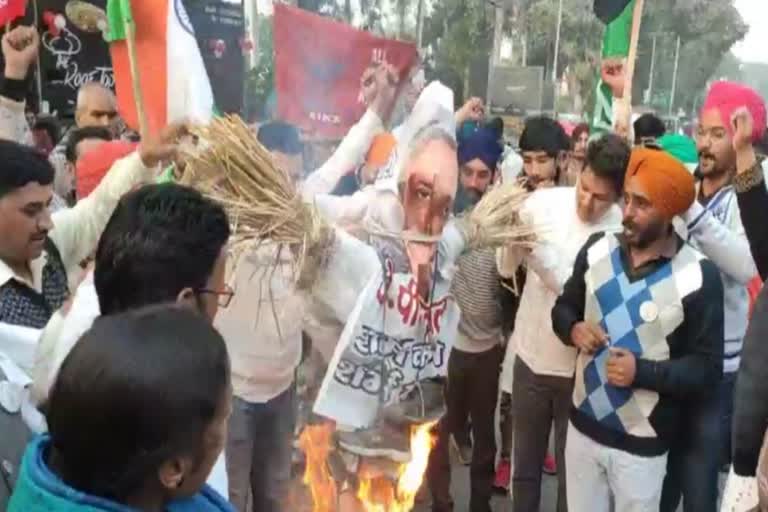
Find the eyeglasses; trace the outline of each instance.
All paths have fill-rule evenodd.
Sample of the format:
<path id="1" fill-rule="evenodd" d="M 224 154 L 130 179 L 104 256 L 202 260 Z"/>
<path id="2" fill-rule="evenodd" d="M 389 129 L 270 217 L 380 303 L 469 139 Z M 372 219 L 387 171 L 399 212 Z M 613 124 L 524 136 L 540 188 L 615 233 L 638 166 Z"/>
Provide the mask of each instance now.
<path id="1" fill-rule="evenodd" d="M 224 285 L 224 290 L 219 291 L 217 290 L 203 289 L 199 289 L 195 290 L 195 293 L 200 294 L 209 294 L 217 296 L 217 300 L 219 307 L 226 308 L 230 305 L 231 301 L 235 294 L 234 290 L 228 285 Z"/>

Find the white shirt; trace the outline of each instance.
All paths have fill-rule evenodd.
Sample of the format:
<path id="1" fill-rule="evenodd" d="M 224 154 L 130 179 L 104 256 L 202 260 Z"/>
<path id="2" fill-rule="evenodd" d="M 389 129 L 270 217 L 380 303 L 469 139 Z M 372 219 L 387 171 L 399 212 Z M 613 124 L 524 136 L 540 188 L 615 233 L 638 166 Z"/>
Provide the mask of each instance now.
<path id="1" fill-rule="evenodd" d="M 569 378 L 575 374 L 576 350 L 563 344 L 552 330 L 551 311 L 565 283 L 571 275 L 577 254 L 592 234 L 603 231 L 617 231 L 621 228 L 622 215 L 618 206 L 613 206 L 600 221 L 590 225 L 581 221 L 576 212 L 576 188 L 566 187 L 537 190 L 527 201 L 521 212 L 522 219 L 528 219 L 540 228 L 539 244 L 525 259 L 528 271 L 517 314 L 514 330 L 507 348 L 502 375 L 502 387 L 506 390 L 511 384 L 511 373 L 515 352 L 535 374 Z M 511 276 L 517 265 L 502 261 L 500 268 L 504 276 Z"/>
<path id="2" fill-rule="evenodd" d="M 282 254 L 283 264 L 273 267 L 277 255 L 274 245 L 267 245 L 241 257 L 234 270 L 231 283 L 235 293 L 228 308 L 220 308 L 214 323 L 226 341 L 231 363 L 232 383 L 235 395 L 249 403 L 264 403 L 276 397 L 288 389 L 294 380 L 295 371 L 301 360 L 304 301 L 293 285 L 293 274 L 288 254 Z"/>
<path id="3" fill-rule="evenodd" d="M 72 208 L 56 211 L 52 216 L 53 228 L 49 234 L 51 241 L 56 245 L 65 268 L 70 269 L 77 267 L 82 260 L 92 253 L 104 228 L 121 197 L 135 185 L 151 178 L 153 170 L 145 167 L 137 152 L 116 162 L 94 192 Z M 16 330 L 20 336 L 0 336 L 0 352 L 5 353 L 28 373 L 32 370 L 31 363 L 34 359 L 34 354 L 38 339 L 42 331 L 36 330 L 36 336 L 28 336 L 12 326 L 0 323 L 0 329 L 9 331 Z M 30 262 L 31 280 L 16 274 L 4 262 L 0 261 L 0 286 L 13 278 L 39 293 L 42 288 L 42 272 L 47 260 L 47 253 L 43 252 L 41 256 Z"/>

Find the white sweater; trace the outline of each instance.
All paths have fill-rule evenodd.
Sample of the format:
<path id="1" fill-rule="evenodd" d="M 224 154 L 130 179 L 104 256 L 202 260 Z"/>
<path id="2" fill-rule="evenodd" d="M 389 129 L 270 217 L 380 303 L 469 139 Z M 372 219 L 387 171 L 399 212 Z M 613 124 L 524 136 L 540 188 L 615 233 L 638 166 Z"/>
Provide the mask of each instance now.
<path id="1" fill-rule="evenodd" d="M 586 224 L 579 219 L 576 212 L 576 190 L 570 186 L 538 190 L 527 201 L 520 215 L 542 228 L 538 246 L 522 258 L 527 265 L 528 270 L 516 318 L 515 327 L 507 347 L 500 384 L 503 390 L 511 393 L 512 379 L 515 352 L 535 374 L 568 378 L 574 375 L 576 359 L 576 350 L 563 344 L 552 330 L 551 310 L 565 283 L 571 274 L 577 254 L 592 234 L 603 231 L 616 231 L 620 229 L 622 216 L 619 208 L 615 205 L 596 224 Z M 501 274 L 505 277 L 511 277 L 521 260 L 509 251 L 504 251 L 499 265 Z"/>
<path id="2" fill-rule="evenodd" d="M 684 232 L 692 245 L 698 249 L 717 266 L 721 273 L 724 291 L 725 347 L 724 372 L 729 374 L 738 370 L 743 339 L 748 321 L 749 298 L 746 286 L 758 273 L 741 220 L 737 198 L 732 186 L 726 186 L 715 194 L 706 207 L 696 202 L 683 217 L 685 224 Z"/>

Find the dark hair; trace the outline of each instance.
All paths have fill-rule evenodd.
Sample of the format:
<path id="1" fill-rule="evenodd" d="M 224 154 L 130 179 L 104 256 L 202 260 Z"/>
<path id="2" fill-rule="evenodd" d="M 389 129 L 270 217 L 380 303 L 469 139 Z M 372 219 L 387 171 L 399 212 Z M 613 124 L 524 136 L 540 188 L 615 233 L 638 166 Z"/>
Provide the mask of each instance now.
<path id="1" fill-rule="evenodd" d="M 155 184 L 142 187 L 123 196 L 108 222 L 97 247 L 94 279 L 102 314 L 110 314 L 155 303 L 173 302 L 184 288 L 203 289 L 213 271 L 216 262 L 230 235 L 228 219 L 222 207 L 191 188 L 175 184 Z"/>
<path id="2" fill-rule="evenodd" d="M 46 157 L 33 148 L 9 141 L 0 139 L 0 179 L 0 198 L 33 182 L 42 185 L 52 185 L 54 177 L 54 170 Z"/>
<path id="3" fill-rule="evenodd" d="M 635 143 L 639 145 L 643 138 L 650 138 L 657 139 L 663 136 L 666 132 L 666 127 L 661 119 L 654 114 L 650 113 L 647 113 L 640 116 L 633 124 L 635 140 Z"/>
<path id="4" fill-rule="evenodd" d="M 579 123 L 574 129 L 571 136 L 572 143 L 574 144 L 578 141 L 582 134 L 586 133 L 588 136 L 590 133 L 590 126 L 586 123 Z"/>
<path id="5" fill-rule="evenodd" d="M 263 124 L 259 129 L 257 139 L 267 150 L 272 151 L 280 151 L 279 152 L 292 155 L 302 153 L 302 146 L 297 128 L 290 124 L 278 121 L 273 121 Z"/>
<path id="6" fill-rule="evenodd" d="M 70 486 L 77 490 L 119 502 L 141 490 L 163 462 L 173 456 L 188 456 L 200 460 L 204 437 L 229 389 L 230 369 L 226 346 L 221 336 L 203 316 L 180 306 L 156 306 L 98 318 L 65 358 L 51 392 L 46 417 L 51 438 L 51 468 Z"/>
<path id="7" fill-rule="evenodd" d="M 504 123 L 502 117 L 495 117 L 490 120 L 486 123 L 486 127 L 496 133 L 498 139 L 502 139 L 504 135 Z"/>
<path id="8" fill-rule="evenodd" d="M 608 133 L 591 142 L 588 147 L 586 158 L 586 165 L 592 172 L 596 176 L 612 183 L 615 191 L 620 196 L 623 190 L 626 170 L 629 162 L 631 151 L 629 146 L 623 138 L 617 135 Z"/>
<path id="9" fill-rule="evenodd" d="M 50 116 L 38 116 L 32 128 L 34 130 L 43 130 L 47 132 L 53 145 L 58 144 L 60 137 L 60 129 L 58 121 L 54 118 Z"/>
<path id="10" fill-rule="evenodd" d="M 111 132 L 108 128 L 99 126 L 89 126 L 87 127 L 79 128 L 74 130 L 69 134 L 65 150 L 65 156 L 67 161 L 73 164 L 75 164 L 79 156 L 77 153 L 77 147 L 80 142 L 87 139 L 99 139 L 105 141 L 113 141 L 113 136 Z"/>
<path id="11" fill-rule="evenodd" d="M 550 118 L 543 116 L 530 118 L 526 121 L 524 130 L 520 138 L 519 145 L 521 152 L 526 151 L 543 151 L 553 158 L 557 157 L 561 151 L 566 151 L 570 149 L 571 144 L 570 140 L 561 125 L 556 121 Z"/>

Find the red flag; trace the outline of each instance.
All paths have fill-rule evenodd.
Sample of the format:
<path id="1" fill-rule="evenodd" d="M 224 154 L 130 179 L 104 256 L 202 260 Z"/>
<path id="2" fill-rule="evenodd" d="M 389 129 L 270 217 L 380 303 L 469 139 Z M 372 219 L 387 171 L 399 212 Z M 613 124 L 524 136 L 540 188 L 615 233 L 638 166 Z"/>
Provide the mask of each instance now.
<path id="1" fill-rule="evenodd" d="M 367 67 L 373 63 L 385 61 L 394 66 L 404 78 L 416 60 L 417 50 L 413 44 L 376 37 L 369 33 L 297 8 L 276 3 L 274 18 L 275 77 L 278 117 L 322 137 L 341 138 L 366 110 L 361 97 L 360 78 Z"/>
<path id="2" fill-rule="evenodd" d="M 18 18 L 24 16 L 26 9 L 26 0 L 0 0 L 0 26 L 4 26 Z"/>

